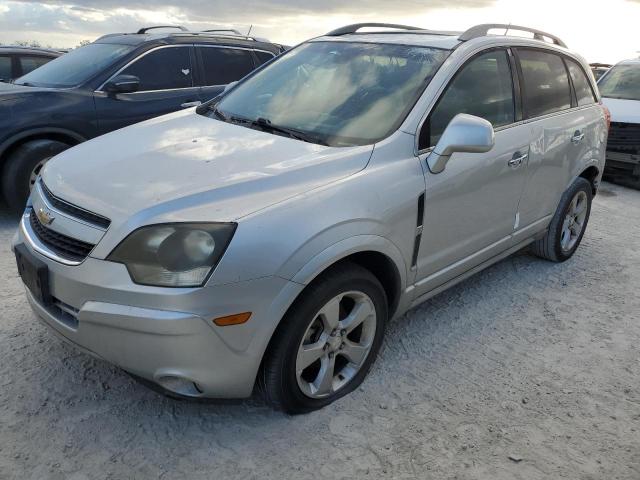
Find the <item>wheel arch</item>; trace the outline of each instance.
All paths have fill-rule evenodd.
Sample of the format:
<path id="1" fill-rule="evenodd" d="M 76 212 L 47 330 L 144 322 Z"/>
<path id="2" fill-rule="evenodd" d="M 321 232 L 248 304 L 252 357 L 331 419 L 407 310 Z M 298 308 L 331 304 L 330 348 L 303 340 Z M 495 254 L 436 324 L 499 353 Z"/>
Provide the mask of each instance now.
<path id="1" fill-rule="evenodd" d="M 403 291 L 407 285 L 407 272 L 406 263 L 399 249 L 386 238 L 375 235 L 360 235 L 343 240 L 330 246 L 308 261 L 295 275 L 291 280 L 306 286 L 327 270 L 341 263 L 350 262 L 355 263 L 370 271 L 381 283 L 387 296 L 390 319 L 398 309 Z"/>
<path id="2" fill-rule="evenodd" d="M 594 163 L 583 170 L 578 176 L 585 179 L 590 182 L 592 188 L 592 192 L 595 197 L 598 187 L 598 180 L 600 176 L 600 170 Z"/>
<path id="3" fill-rule="evenodd" d="M 61 128 L 51 127 L 32 129 L 15 134 L 0 144 L 0 168 L 3 168 L 7 159 L 16 148 L 30 141 L 37 140 L 53 140 L 62 142 L 73 146 L 86 141 L 86 138 L 70 130 Z"/>

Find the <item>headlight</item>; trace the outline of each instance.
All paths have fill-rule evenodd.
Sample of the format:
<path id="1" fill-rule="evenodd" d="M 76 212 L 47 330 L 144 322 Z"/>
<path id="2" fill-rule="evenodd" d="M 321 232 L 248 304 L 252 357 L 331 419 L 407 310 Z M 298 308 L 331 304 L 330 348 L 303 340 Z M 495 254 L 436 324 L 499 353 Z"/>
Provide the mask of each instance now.
<path id="1" fill-rule="evenodd" d="M 107 258 L 107 260 L 125 264 L 132 279 L 135 283 L 154 286 L 181 287 L 193 287 L 202 286 L 228 246 L 236 227 L 234 223 L 179 224 L 165 224 L 143 227 L 133 232 L 120 243 Z"/>

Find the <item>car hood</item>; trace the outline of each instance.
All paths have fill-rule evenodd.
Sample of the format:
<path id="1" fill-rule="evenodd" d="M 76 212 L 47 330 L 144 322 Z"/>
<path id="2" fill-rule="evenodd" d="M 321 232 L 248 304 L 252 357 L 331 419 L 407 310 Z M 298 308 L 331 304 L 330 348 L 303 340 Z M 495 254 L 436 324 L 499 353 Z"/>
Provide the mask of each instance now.
<path id="1" fill-rule="evenodd" d="M 602 100 L 609 110 L 610 110 L 613 122 L 628 123 L 640 123 L 640 101 L 618 99 L 603 97 Z"/>
<path id="2" fill-rule="evenodd" d="M 53 194 L 66 201 L 111 219 L 112 225 L 126 222 L 142 224 L 163 221 L 232 221 L 283 200 L 353 174 L 363 169 L 371 156 L 372 146 L 341 148 L 321 146 L 234 125 L 199 115 L 190 110 L 174 113 L 125 128 L 79 145 L 58 155 L 46 164 L 42 174 L 43 181 Z"/>

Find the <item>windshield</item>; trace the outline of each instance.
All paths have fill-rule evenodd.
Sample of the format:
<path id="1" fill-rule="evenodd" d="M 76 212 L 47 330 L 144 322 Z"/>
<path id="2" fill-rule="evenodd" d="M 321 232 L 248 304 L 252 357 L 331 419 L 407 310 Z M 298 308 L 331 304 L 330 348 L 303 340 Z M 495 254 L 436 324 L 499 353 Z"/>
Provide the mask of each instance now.
<path id="1" fill-rule="evenodd" d="M 59 88 L 65 88 L 77 86 L 88 80 L 108 66 L 114 61 L 130 52 L 134 48 L 127 45 L 93 43 L 74 50 L 19 78 L 15 83 L 19 85 Z"/>
<path id="2" fill-rule="evenodd" d="M 613 67 L 601 80 L 598 85 L 600 91 L 602 96 L 615 99 L 640 100 L 640 63 L 635 64 L 624 64 Z"/>
<path id="3" fill-rule="evenodd" d="M 386 137 L 397 129 L 439 67 L 449 54 L 448 50 L 400 45 L 335 42 L 311 42 L 302 45 L 269 65 L 231 91 L 210 111 L 203 113 L 210 116 L 277 134 L 285 134 L 306 141 L 334 146 L 351 146 L 372 144 Z"/>

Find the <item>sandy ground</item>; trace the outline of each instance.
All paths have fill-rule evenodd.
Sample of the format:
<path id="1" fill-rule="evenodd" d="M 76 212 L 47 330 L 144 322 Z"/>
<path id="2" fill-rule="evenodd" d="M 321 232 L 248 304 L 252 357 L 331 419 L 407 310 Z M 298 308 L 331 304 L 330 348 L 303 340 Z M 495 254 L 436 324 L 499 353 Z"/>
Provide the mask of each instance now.
<path id="1" fill-rule="evenodd" d="M 478 479 L 640 479 L 640 192 L 606 184 L 596 200 L 586 238 L 573 260 L 559 266 L 522 254 L 506 260 L 415 309 L 390 326 L 382 352 L 368 379 L 356 392 L 324 410 L 294 418 L 270 410 L 257 399 L 229 404 L 197 403 L 167 399 L 134 382 L 123 372 L 61 343 L 37 322 L 28 308 L 9 247 L 16 220 L 0 212 L 0 479 L 102 479 L 148 478 L 245 479 L 389 478 Z"/>

